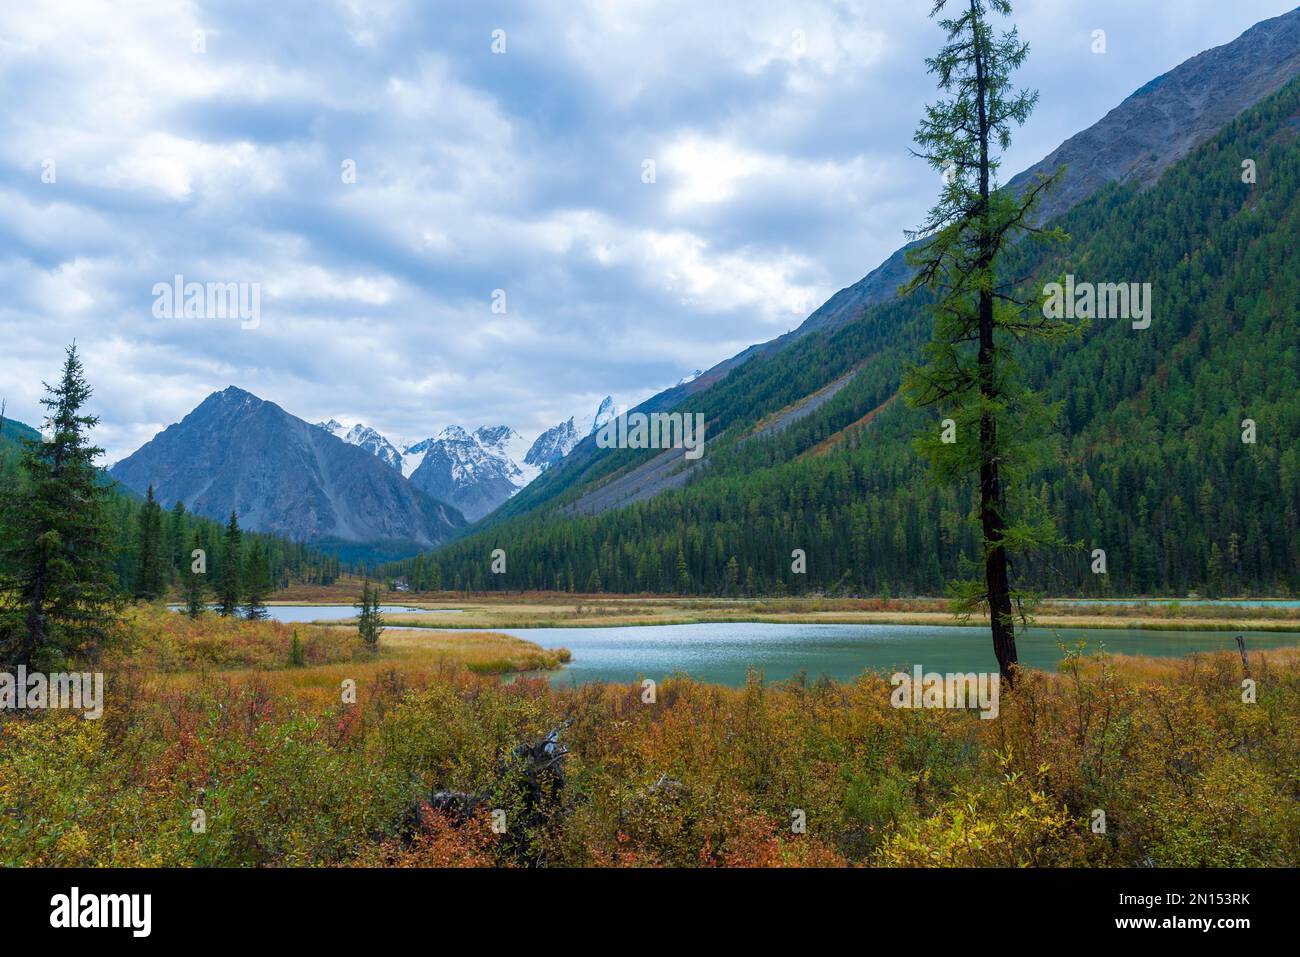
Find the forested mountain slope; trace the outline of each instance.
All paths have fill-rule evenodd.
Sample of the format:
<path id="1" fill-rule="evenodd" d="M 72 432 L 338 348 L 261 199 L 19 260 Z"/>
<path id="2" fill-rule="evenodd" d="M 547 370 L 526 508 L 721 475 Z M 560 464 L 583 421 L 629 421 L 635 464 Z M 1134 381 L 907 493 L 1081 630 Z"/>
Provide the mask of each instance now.
<path id="1" fill-rule="evenodd" d="M 1057 218 L 1110 182 L 1145 187 L 1156 181 L 1166 168 L 1215 135 L 1229 121 L 1300 75 L 1300 13 L 1300 8 L 1260 22 L 1230 42 L 1198 54 L 1139 88 L 1098 122 L 1067 140 L 1041 161 L 1011 179 L 1010 186 L 1020 190 L 1040 174 L 1066 166 L 1060 184 L 1043 202 L 1039 212 L 1046 218 Z M 716 386 L 747 361 L 789 349 L 810 335 L 856 321 L 869 308 L 892 300 L 911 273 L 903 260 L 906 246 L 852 285 L 837 292 L 793 331 L 745 350 L 686 382 L 656 395 L 637 408 L 645 412 L 670 409 Z M 578 444 L 560 468 L 535 482 L 482 523 L 491 524 L 542 506 L 574 485 L 591 483 L 626 465 L 611 459 L 590 438 Z M 642 483 L 634 498 L 646 498 L 658 492 L 650 483 Z M 680 475 L 662 486 L 679 487 Z"/>
<path id="2" fill-rule="evenodd" d="M 1300 419 L 1300 80 L 1243 114 L 1143 191 L 1134 185 L 1107 187 L 1058 220 L 1072 238 L 1056 248 L 1018 248 L 1004 264 L 1008 275 L 1033 275 L 1039 284 L 1070 272 L 1083 282 L 1151 282 L 1155 313 L 1147 330 L 1120 320 L 1096 320 L 1081 341 L 1027 352 L 1023 365 L 1035 386 L 1060 405 L 1061 447 L 1054 466 L 1034 477 L 1031 487 L 1083 549 L 1018 573 L 1055 593 L 1294 592 L 1300 584 L 1300 454 L 1295 445 Z M 621 509 L 583 517 L 564 507 L 591 490 L 579 468 L 552 502 L 434 552 L 444 582 L 479 587 L 601 587 L 608 590 L 938 592 L 977 545 L 969 522 L 970 495 L 930 486 L 911 440 L 941 417 L 894 401 L 903 369 L 930 334 L 926 303 L 916 297 L 873 306 L 856 322 L 813 335 L 776 355 L 755 357 L 681 408 L 705 412 L 709 425 L 708 464 L 686 487 Z M 766 418 L 860 365 L 860 371 L 831 400 L 780 432 L 743 442 Z M 653 453 L 624 450 L 607 455 L 599 480 L 635 466 Z M 492 576 L 487 554 L 499 546 L 509 554 L 507 575 Z M 1107 550 L 1108 575 L 1089 573 L 1092 548 Z M 791 573 L 791 550 L 807 553 L 807 574 Z M 1258 182 L 1242 182 L 1245 159 L 1253 159 Z M 1255 422 L 1255 444 L 1242 442 L 1244 419 Z"/>

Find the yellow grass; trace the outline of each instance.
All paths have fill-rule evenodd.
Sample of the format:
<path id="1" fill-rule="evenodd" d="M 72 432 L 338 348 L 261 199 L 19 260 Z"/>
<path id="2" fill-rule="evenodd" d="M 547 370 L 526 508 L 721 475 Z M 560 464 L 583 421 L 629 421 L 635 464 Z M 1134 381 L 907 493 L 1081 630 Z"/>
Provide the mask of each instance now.
<path id="1" fill-rule="evenodd" d="M 515 628 L 640 626 L 716 622 L 887 624 L 947 626 L 960 624 L 941 599 L 846 599 L 800 598 L 774 600 L 662 597 L 569 596 L 550 593 L 494 595 L 480 593 L 460 599 L 440 596 L 437 600 L 390 595 L 390 600 L 425 609 L 461 609 L 461 614 L 391 613 L 384 617 L 389 626 L 474 630 Z M 1117 629 L 1260 631 L 1300 631 L 1300 609 L 1273 609 L 1185 606 L 1043 605 L 1034 619 L 1036 626 Z M 971 624 L 987 623 L 984 619 L 973 618 Z"/>
<path id="2" fill-rule="evenodd" d="M 271 696 L 291 695 L 302 704 L 329 707 L 339 703 L 343 681 L 353 681 L 358 697 L 368 697 L 382 690 L 390 693 L 411 687 L 421 687 L 455 673 L 460 667 L 483 676 L 543 671 L 559 668 L 570 659 L 569 649 L 544 649 L 533 643 L 507 635 L 485 632 L 407 632 L 384 630 L 377 653 L 362 651 L 351 660 L 271 671 L 259 668 L 221 669 L 219 677 L 234 686 L 254 682 Z M 178 690 L 200 688 L 215 676 L 205 668 L 158 676 L 163 686 Z M 342 632 L 349 629 L 335 627 L 327 630 Z"/>
<path id="3" fill-rule="evenodd" d="M 405 631 L 389 627 L 382 636 L 380 648 L 406 663 L 435 662 L 452 662 L 463 665 L 478 673 L 496 673 L 555 669 L 571 658 L 568 649 L 544 649 L 533 643 L 513 636 L 483 631 L 457 631 L 445 632 Z"/>
<path id="4" fill-rule="evenodd" d="M 369 651 L 360 639 L 355 624 L 285 624 L 269 620 L 251 621 L 208 614 L 193 619 L 158 605 L 141 604 L 125 610 L 121 640 L 109 651 L 110 662 L 124 662 L 153 671 L 181 673 L 217 670 L 234 673 L 288 669 L 302 675 L 316 666 L 338 665 L 355 671 L 359 664 L 371 670 L 398 667 L 419 670 L 459 664 L 479 674 L 555 669 L 570 658 L 567 649 L 548 650 L 523 639 L 487 631 L 447 632 L 385 628 L 377 652 Z M 293 664 L 291 647 L 295 637 L 302 647 L 301 665 Z"/>

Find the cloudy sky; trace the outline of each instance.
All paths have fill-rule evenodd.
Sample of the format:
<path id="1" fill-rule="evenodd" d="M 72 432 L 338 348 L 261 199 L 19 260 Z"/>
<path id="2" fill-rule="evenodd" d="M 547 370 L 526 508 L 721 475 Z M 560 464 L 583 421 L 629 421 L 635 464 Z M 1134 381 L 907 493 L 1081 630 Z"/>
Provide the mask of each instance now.
<path id="1" fill-rule="evenodd" d="M 79 2 L 4 5 L 0 20 L 0 391 L 12 417 L 39 424 L 40 380 L 55 377 L 64 346 L 75 338 L 85 358 L 109 463 L 130 452 L 214 391 L 237 384 L 308 420 L 364 421 L 394 438 L 418 439 L 451 424 L 509 423 L 529 437 L 573 413 L 589 417 L 604 394 L 631 403 L 793 326 L 836 290 L 857 280 L 897 247 L 934 198 L 936 175 L 907 152 L 917 118 L 934 91 L 922 62 L 942 41 L 926 0 L 530 0 L 518 2 Z M 1021 79 L 1041 91 L 1041 104 L 1006 158 L 1007 175 L 1033 163 L 1153 77 L 1295 4 L 1286 0 L 1019 0 L 1014 18 L 1033 49 Z M 259 284 L 260 321 L 156 315 L 154 286 L 178 275 L 191 282 Z M 1106 53 L 1091 52 L 1095 29 L 1106 30 Z"/>

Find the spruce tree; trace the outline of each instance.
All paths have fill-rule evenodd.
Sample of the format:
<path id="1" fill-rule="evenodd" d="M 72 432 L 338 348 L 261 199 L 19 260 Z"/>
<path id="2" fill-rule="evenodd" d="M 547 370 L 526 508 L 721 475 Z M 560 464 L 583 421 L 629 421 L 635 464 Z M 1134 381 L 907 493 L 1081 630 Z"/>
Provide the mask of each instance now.
<path id="1" fill-rule="evenodd" d="M 187 614 L 192 618 L 199 618 L 207 609 L 206 551 L 201 562 L 198 558 L 194 558 L 184 564 L 181 570 L 182 591 L 184 596 Z M 191 554 L 195 551 L 204 551 L 198 531 L 193 535 Z M 202 570 L 195 570 L 196 565 Z"/>
<path id="2" fill-rule="evenodd" d="M 268 617 L 265 601 L 269 586 L 269 571 L 264 547 L 259 540 L 254 539 L 250 552 L 248 564 L 244 571 L 243 578 L 245 617 L 251 620 L 262 620 Z"/>
<path id="3" fill-rule="evenodd" d="M 140 513 L 138 523 L 135 598 L 151 600 L 160 596 L 165 588 L 164 570 L 162 510 L 154 495 L 153 486 L 148 485 L 144 506 Z"/>
<path id="4" fill-rule="evenodd" d="M 1009 0 L 955 0 L 959 13 L 940 21 L 949 42 L 926 63 L 948 98 L 928 106 L 915 136 L 922 157 L 943 174 L 943 192 L 921 227 L 908 236 L 921 242 L 907 257 L 917 271 L 904 291 L 927 288 L 933 297 L 934 335 L 925 352 L 925 364 L 909 368 L 904 387 L 912 404 L 939 407 L 948 424 L 917 441 L 937 480 L 963 484 L 973 477 L 977 480 L 981 551 L 978 573 L 951 586 L 959 613 L 967 615 L 981 608 L 988 611 L 996 659 L 1005 682 L 1014 682 L 1018 658 L 1013 628 L 1018 613 L 1023 621 L 1031 595 L 1012 584 L 1010 555 L 1062 542 L 1049 515 L 1015 485 L 1042 457 L 1044 432 L 1056 413 L 1023 384 L 1014 364 L 1013 346 L 1027 339 L 1059 340 L 1078 331 L 1076 324 L 1044 317 L 1041 295 L 1023 291 L 1022 283 L 999 273 L 1000 258 L 1007 246 L 1027 233 L 1043 233 L 1032 217 L 1039 198 L 1059 176 L 1041 177 L 1019 194 L 998 184 L 999 152 L 1009 148 L 1011 126 L 1023 124 L 1037 100 L 1037 93 L 1011 89 L 1011 73 L 1023 63 L 1029 51 L 1014 29 L 995 37 L 989 11 L 1009 15 Z M 950 0 L 935 0 L 932 17 L 949 7 Z"/>
<path id="5" fill-rule="evenodd" d="M 241 596 L 241 534 L 238 524 L 236 512 L 232 510 L 226 529 L 219 571 L 217 589 L 218 613 L 225 618 L 237 614 Z"/>
<path id="6" fill-rule="evenodd" d="M 45 385 L 47 396 L 41 400 L 49 411 L 47 435 L 43 441 L 24 440 L 18 463 L 19 480 L 6 484 L 0 505 L 0 657 L 4 664 L 32 666 L 58 663 L 70 655 L 91 653 L 111 632 L 117 597 L 118 576 L 115 567 L 115 533 L 108 518 L 106 485 L 101 482 L 94 462 L 103 450 L 90 444 L 88 434 L 99 418 L 81 413 L 91 394 L 75 344 L 69 347 L 58 386 Z"/>
<path id="7" fill-rule="evenodd" d="M 187 573 L 190 561 L 185 552 L 186 511 L 183 502 L 178 500 L 171 510 L 168 518 L 165 539 L 165 549 L 164 570 L 167 583 L 178 581 L 183 573 Z"/>
<path id="8" fill-rule="evenodd" d="M 360 637 L 371 652 L 377 651 L 379 639 L 384 627 L 383 617 L 379 609 L 379 590 L 377 586 L 372 586 L 367 579 L 363 584 L 363 591 L 359 605 L 358 628 Z"/>

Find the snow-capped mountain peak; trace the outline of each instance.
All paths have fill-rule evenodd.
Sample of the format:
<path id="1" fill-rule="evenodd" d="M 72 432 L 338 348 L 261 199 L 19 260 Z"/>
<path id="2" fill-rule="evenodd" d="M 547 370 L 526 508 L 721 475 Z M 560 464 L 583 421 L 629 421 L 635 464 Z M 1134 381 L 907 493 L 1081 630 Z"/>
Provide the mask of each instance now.
<path id="1" fill-rule="evenodd" d="M 379 432 L 358 422 L 345 432 L 346 426 L 332 418 L 325 422 L 316 423 L 316 426 L 349 444 L 357 446 L 369 452 L 391 467 L 400 470 L 402 463 L 402 454 Z"/>
<path id="2" fill-rule="evenodd" d="M 437 439 L 432 436 L 413 443 L 404 444 L 400 446 L 402 457 L 401 471 L 403 475 L 409 478 L 419 466 L 428 450 L 433 446 Z"/>
<path id="3" fill-rule="evenodd" d="M 495 452 L 510 461 L 515 467 L 522 482 L 522 487 L 532 481 L 543 470 L 526 461 L 532 444 L 513 428 L 505 425 L 479 428 L 474 434 L 480 445 Z"/>
<path id="4" fill-rule="evenodd" d="M 470 435 L 463 427 L 456 425 L 452 425 L 444 428 L 438 435 L 435 441 L 448 441 L 461 442 L 470 441 Z"/>
<path id="5" fill-rule="evenodd" d="M 616 407 L 612 396 L 606 396 L 599 405 L 588 434 L 593 434 L 609 421 L 615 418 L 619 415 L 619 411 Z"/>
<path id="6" fill-rule="evenodd" d="M 555 464 L 567 455 L 582 438 L 575 425 L 575 417 L 571 416 L 568 420 L 557 425 L 539 435 L 528 450 L 524 458 L 526 464 L 537 468 L 539 472 Z"/>
<path id="7" fill-rule="evenodd" d="M 420 463 L 409 476 L 413 484 L 432 495 L 435 489 L 448 501 L 454 501 L 471 520 L 485 515 L 529 483 L 542 470 L 519 461 L 525 455 L 526 441 L 518 432 L 506 425 L 480 427 L 472 433 L 460 426 L 445 427 L 423 453 Z"/>
<path id="8" fill-rule="evenodd" d="M 568 454 L 584 438 L 621 412 L 609 395 L 600 404 L 588 433 L 579 432 L 576 415 L 545 431 L 531 442 L 508 424 L 481 426 L 471 431 L 461 425 L 448 425 L 431 437 L 408 443 L 394 444 L 377 431 L 358 422 L 349 428 L 333 418 L 316 426 L 343 440 L 371 452 L 399 471 L 420 489 L 459 508 L 471 521 L 490 512 Z"/>

